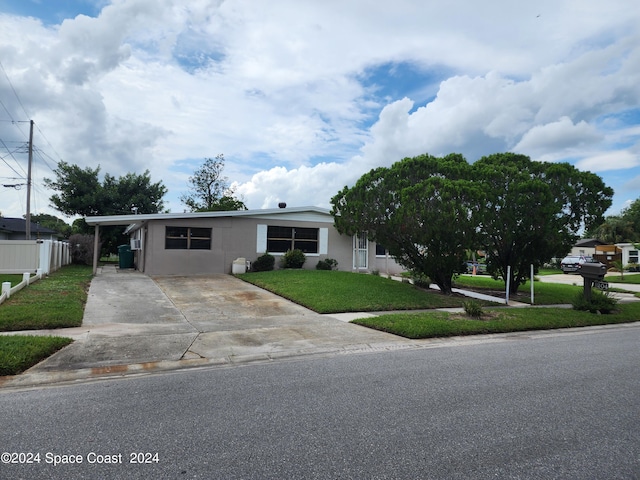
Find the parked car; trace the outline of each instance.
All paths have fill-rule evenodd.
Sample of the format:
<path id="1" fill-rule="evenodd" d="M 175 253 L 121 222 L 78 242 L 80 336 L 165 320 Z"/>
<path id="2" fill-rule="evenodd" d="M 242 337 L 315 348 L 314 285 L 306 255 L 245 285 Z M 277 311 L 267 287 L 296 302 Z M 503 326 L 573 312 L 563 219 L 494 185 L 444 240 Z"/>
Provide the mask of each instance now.
<path id="1" fill-rule="evenodd" d="M 596 260 L 589 256 L 581 255 L 569 255 L 564 258 L 561 262 L 561 268 L 562 272 L 566 274 L 570 273 L 574 273 L 578 271 L 580 265 L 584 263 L 598 263 Z"/>
<path id="2" fill-rule="evenodd" d="M 473 274 L 474 265 L 476 270 L 476 274 L 482 274 L 486 273 L 486 264 L 475 262 L 471 262 L 471 261 L 466 263 L 467 269 L 467 273 L 471 274 L 472 272 Z"/>

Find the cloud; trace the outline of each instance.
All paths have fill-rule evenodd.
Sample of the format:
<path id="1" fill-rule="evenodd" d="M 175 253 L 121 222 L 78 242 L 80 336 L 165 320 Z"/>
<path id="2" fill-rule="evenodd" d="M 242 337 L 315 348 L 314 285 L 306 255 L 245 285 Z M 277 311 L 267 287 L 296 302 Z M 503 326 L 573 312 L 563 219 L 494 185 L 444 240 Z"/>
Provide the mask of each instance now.
<path id="1" fill-rule="evenodd" d="M 524 6 L 502 1 L 489 4 L 458 0 L 446 4 L 400 0 L 392 6 L 363 0 L 312 2 L 231 0 L 216 2 L 208 0 L 112 0 L 94 17 L 78 15 L 59 24 L 0 14 L 0 57 L 26 108 L 64 160 L 83 166 L 102 165 L 102 171 L 115 175 L 150 169 L 153 180 L 162 179 L 170 190 L 167 202 L 174 211 L 183 209 L 176 198 L 187 189 L 185 167 L 222 152 L 227 159 L 225 171 L 251 208 L 274 207 L 280 199 L 291 205 L 328 205 L 330 197 L 370 169 L 425 152 L 438 155 L 459 151 L 471 161 L 489 153 L 513 150 L 547 161 L 568 160 L 579 166 L 602 168 L 594 158 L 611 150 L 620 168 L 637 169 L 638 137 L 636 120 L 624 120 L 624 112 L 640 110 L 640 14 L 622 0 L 581 2 L 544 0 Z M 4 79 L 0 78 L 0 96 L 14 119 L 25 117 Z M 24 135 L 13 125 L 0 122 L 0 138 L 24 141 Z M 412 79 L 393 77 L 394 73 L 411 72 Z M 0 162 L 0 176 L 8 176 L 6 167 Z M 385 81 L 397 88 L 381 88 Z"/>
<path id="2" fill-rule="evenodd" d="M 637 155 L 625 150 L 611 152 L 603 153 L 583 159 L 577 162 L 576 165 L 579 169 L 595 172 L 601 172 L 613 170 L 619 170 L 628 169 L 640 166 L 640 157 Z"/>

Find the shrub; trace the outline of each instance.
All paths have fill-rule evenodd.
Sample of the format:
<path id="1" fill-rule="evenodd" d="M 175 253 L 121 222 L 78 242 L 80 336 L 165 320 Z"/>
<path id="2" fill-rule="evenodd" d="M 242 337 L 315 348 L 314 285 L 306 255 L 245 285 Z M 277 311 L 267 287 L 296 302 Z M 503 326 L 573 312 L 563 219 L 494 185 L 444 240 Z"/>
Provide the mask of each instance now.
<path id="1" fill-rule="evenodd" d="M 326 259 L 318 261 L 316 268 L 318 270 L 332 270 L 337 268 L 338 263 L 335 259 L 327 258 Z"/>
<path id="2" fill-rule="evenodd" d="M 306 257 L 302 251 L 298 249 L 289 250 L 283 255 L 282 260 L 282 267 L 295 269 L 302 268 L 306 260 Z"/>
<path id="3" fill-rule="evenodd" d="M 72 263 L 82 265 L 93 265 L 94 235 L 77 234 L 69 236 L 69 245 Z"/>
<path id="4" fill-rule="evenodd" d="M 256 259 L 251 265 L 252 271 L 256 272 L 265 271 L 270 271 L 274 269 L 275 261 L 275 257 L 269 254 L 270 253 L 265 253 Z"/>
<path id="5" fill-rule="evenodd" d="M 615 308 L 618 300 L 608 294 L 610 293 L 602 293 L 598 291 L 591 291 L 591 301 L 586 300 L 582 292 L 575 297 L 572 303 L 573 309 L 577 310 L 586 311 L 593 313 L 600 313 L 604 314 L 611 313 Z"/>
<path id="6" fill-rule="evenodd" d="M 474 318 L 480 318 L 484 313 L 483 309 L 480 303 L 474 300 L 467 300 L 463 302 L 464 311 L 467 315 Z"/>
<path id="7" fill-rule="evenodd" d="M 413 284 L 418 287 L 426 289 L 429 289 L 431 284 L 431 279 L 427 276 L 421 273 L 414 273 L 413 276 Z"/>

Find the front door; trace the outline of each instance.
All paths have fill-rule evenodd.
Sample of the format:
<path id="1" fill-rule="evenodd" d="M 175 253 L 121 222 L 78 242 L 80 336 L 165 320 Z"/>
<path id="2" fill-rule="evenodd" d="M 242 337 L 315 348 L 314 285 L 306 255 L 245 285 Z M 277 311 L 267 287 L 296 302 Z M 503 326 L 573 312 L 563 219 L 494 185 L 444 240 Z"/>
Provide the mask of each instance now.
<path id="1" fill-rule="evenodd" d="M 367 234 L 366 233 L 362 234 L 353 236 L 353 269 L 358 270 L 364 270 L 368 269 L 368 241 Z"/>

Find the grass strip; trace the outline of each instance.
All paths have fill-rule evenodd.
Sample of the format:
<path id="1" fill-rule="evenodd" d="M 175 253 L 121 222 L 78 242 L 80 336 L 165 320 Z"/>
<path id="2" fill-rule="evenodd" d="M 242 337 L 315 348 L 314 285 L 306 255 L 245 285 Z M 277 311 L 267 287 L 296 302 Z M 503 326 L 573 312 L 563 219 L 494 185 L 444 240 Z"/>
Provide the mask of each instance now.
<path id="1" fill-rule="evenodd" d="M 640 274 L 626 274 L 622 276 L 618 275 L 614 277 L 609 275 L 604 278 L 608 282 L 617 283 L 640 284 Z"/>
<path id="2" fill-rule="evenodd" d="M 418 339 L 467 335 L 515 332 L 533 330 L 567 328 L 633 322 L 640 320 L 640 302 L 618 305 L 616 312 L 605 315 L 596 314 L 568 309 L 546 308 L 516 308 L 489 310 L 490 314 L 488 318 L 476 320 L 463 315 L 440 312 L 390 314 L 377 317 L 354 320 L 353 323 L 412 339 Z"/>
<path id="3" fill-rule="evenodd" d="M 448 296 L 435 292 L 426 291 L 407 283 L 400 282 L 379 276 L 340 271 L 300 270 L 295 269 L 248 273 L 237 276 L 243 280 L 270 291 L 320 313 L 430 309 L 452 307 L 461 307 L 465 299 L 460 296 Z M 479 302 L 483 305 L 492 304 L 489 302 Z"/>
<path id="4" fill-rule="evenodd" d="M 549 283 L 545 283 L 538 281 L 534 281 L 534 303 L 537 305 L 546 305 L 569 304 L 578 292 L 582 291 L 582 277 L 576 277 L 576 285 L 572 285 Z M 487 276 L 476 276 L 462 275 L 454 278 L 454 285 L 458 288 L 479 291 L 498 297 L 504 298 L 505 294 L 505 282 L 502 280 L 496 280 Z M 531 303 L 530 292 L 530 282 L 528 281 L 520 286 L 516 294 L 510 295 L 510 299 L 525 303 Z"/>
<path id="5" fill-rule="evenodd" d="M 0 337 L 0 376 L 15 375 L 24 371 L 43 360 L 62 348 L 73 342 L 70 338 L 47 336 L 4 335 Z"/>
<path id="6" fill-rule="evenodd" d="M 91 266 L 70 265 L 64 267 L 35 283 L 23 289 L 12 296 L 0 306 L 0 331 L 11 331 L 71 327 L 81 325 L 89 286 L 92 276 L 92 270 Z"/>

